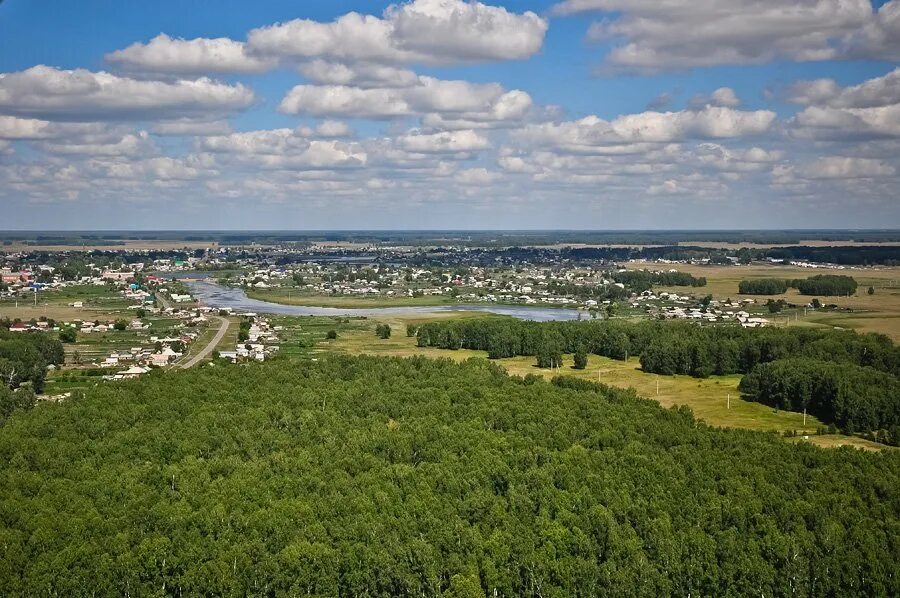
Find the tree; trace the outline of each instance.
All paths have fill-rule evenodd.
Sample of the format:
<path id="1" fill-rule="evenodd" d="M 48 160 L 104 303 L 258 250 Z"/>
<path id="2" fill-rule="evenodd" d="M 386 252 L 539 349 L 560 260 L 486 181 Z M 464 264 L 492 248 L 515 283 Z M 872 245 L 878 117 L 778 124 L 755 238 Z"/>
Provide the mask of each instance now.
<path id="1" fill-rule="evenodd" d="M 586 350 L 580 346 L 574 355 L 574 368 L 581 370 L 586 369 L 587 365 L 588 358 Z"/>
<path id="2" fill-rule="evenodd" d="M 823 274 L 804 279 L 793 280 L 792 286 L 796 287 L 802 295 L 812 295 L 835 296 L 852 295 L 856 293 L 857 289 L 857 281 L 853 278 L 849 276 L 839 275 L 825 275 Z"/>
<path id="3" fill-rule="evenodd" d="M 379 323 L 376 327 L 376 336 L 381 339 L 386 339 L 390 338 L 391 334 L 391 327 L 387 324 L 383 323 Z"/>
<path id="4" fill-rule="evenodd" d="M 739 293 L 753 295 L 776 295 L 785 293 L 789 286 L 787 280 L 774 278 L 762 278 L 743 280 L 739 283 Z"/>
<path id="5" fill-rule="evenodd" d="M 118 319 L 113 323 L 113 328 L 118 331 L 123 331 L 127 329 L 128 324 L 126 320 L 122 319 Z"/>
<path id="6" fill-rule="evenodd" d="M 65 327 L 60 330 L 59 335 L 60 342 L 69 343 L 73 343 L 76 341 L 77 333 L 75 327 Z"/>
<path id="7" fill-rule="evenodd" d="M 867 294 L 870 295 L 870 296 L 875 294 L 875 290 L 873 286 L 869 286 L 867 290 Z"/>
<path id="8" fill-rule="evenodd" d="M 811 302 L 811 307 L 814 309 L 819 309 L 823 306 L 822 305 L 821 301 L 817 298 L 813 298 Z"/>
<path id="9" fill-rule="evenodd" d="M 331 340 L 333 340 L 337 338 L 337 331 L 333 329 L 330 329 L 326 334 L 326 339 Z"/>

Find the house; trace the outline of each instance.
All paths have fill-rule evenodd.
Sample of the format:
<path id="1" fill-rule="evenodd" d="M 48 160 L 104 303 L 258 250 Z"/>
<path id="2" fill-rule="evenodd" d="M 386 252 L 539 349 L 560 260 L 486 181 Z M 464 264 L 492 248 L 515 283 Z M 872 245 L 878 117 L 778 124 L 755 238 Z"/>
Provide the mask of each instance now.
<path id="1" fill-rule="evenodd" d="M 117 374 L 117 378 L 124 379 L 131 379 L 136 378 L 148 372 L 149 369 L 137 366 L 132 366 L 126 370 L 122 371 Z"/>
<path id="2" fill-rule="evenodd" d="M 161 367 L 169 365 L 169 357 L 161 353 L 155 353 L 150 356 L 150 363 L 154 366 Z"/>
<path id="3" fill-rule="evenodd" d="M 107 270 L 102 273 L 101 278 L 107 280 L 122 281 L 126 281 L 134 278 L 135 274 L 134 272 L 116 272 Z"/>

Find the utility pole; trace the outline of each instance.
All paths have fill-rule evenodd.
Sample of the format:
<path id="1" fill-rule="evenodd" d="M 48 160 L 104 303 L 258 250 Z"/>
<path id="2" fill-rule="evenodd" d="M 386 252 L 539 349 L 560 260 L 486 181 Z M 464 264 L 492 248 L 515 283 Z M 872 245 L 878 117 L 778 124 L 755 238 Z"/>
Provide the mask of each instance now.
<path id="1" fill-rule="evenodd" d="M 727 398 L 727 409 L 730 409 L 730 393 L 728 393 Z"/>
<path id="2" fill-rule="evenodd" d="M 659 393 L 659 378 L 657 374 L 656 379 L 656 394 L 658 397 Z"/>

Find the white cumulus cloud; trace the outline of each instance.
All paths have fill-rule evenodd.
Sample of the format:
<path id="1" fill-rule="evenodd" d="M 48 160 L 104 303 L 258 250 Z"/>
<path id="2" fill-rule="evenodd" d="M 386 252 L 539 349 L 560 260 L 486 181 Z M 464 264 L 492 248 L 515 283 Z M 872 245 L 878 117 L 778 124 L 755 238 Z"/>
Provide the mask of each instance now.
<path id="1" fill-rule="evenodd" d="M 247 42 L 250 52 L 258 56 L 302 60 L 321 58 L 339 62 L 356 62 L 390 64 L 448 64 L 483 61 L 525 59 L 540 50 L 548 25 L 546 20 L 531 12 L 513 13 L 502 7 L 458 0 L 416 0 L 391 6 L 379 17 L 351 12 L 328 23 L 299 19 L 249 31 Z"/>
<path id="2" fill-rule="evenodd" d="M 94 72 L 83 69 L 66 70 L 40 65 L 18 72 L 0 74 L 0 113 L 21 117 L 52 120 L 91 121 L 146 120 L 185 118 L 209 118 L 217 114 L 229 114 L 248 108 L 255 99 L 252 91 L 241 84 L 229 85 L 206 78 L 170 82 L 132 79 L 103 72 Z"/>
<path id="3" fill-rule="evenodd" d="M 180 74 L 229 73 L 259 73 L 273 68 L 278 62 L 274 59 L 257 57 L 248 55 L 243 43 L 227 38 L 174 39 L 165 34 L 160 34 L 145 44 L 137 42 L 123 49 L 107 54 L 105 58 L 109 62 L 130 71 Z"/>
<path id="4" fill-rule="evenodd" d="M 751 2 L 739 0 L 568 0 L 555 5 L 554 12 L 562 15 L 586 12 L 599 12 L 606 18 L 591 25 L 588 36 L 591 41 L 613 42 L 613 47 L 606 59 L 606 66 L 613 69 L 652 71 L 730 64 L 759 64 L 779 59 L 810 61 L 870 57 L 896 60 L 899 56 L 900 32 L 898 9 L 899 0 L 892 0 L 876 12 L 869 0 L 755 0 Z"/>

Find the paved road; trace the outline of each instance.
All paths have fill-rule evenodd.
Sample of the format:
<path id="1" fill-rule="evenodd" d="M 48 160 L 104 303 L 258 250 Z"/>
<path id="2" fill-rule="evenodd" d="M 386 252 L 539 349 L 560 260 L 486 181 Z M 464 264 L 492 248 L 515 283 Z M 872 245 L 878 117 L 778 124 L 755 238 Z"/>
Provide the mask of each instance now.
<path id="1" fill-rule="evenodd" d="M 221 342 L 227 332 L 229 325 L 229 321 L 225 318 L 217 316 L 213 316 L 222 322 L 220 328 L 211 342 L 189 361 L 181 366 L 181 369 L 187 369 L 196 365 L 204 359 L 215 350 L 216 346 Z"/>

